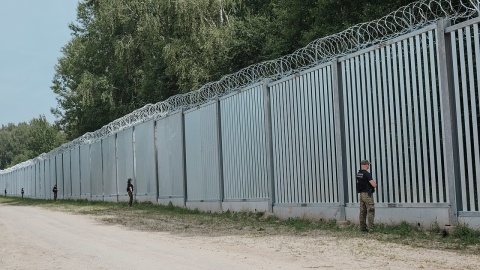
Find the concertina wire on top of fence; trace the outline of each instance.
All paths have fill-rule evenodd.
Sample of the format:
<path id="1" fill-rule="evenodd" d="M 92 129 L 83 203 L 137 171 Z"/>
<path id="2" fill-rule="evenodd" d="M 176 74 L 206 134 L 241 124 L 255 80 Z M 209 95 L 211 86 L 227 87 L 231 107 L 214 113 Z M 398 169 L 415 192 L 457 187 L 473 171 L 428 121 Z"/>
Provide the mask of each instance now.
<path id="1" fill-rule="evenodd" d="M 5 170 L 0 170 L 0 174 L 6 173 L 32 165 L 37 161 L 45 159 L 84 144 L 89 144 L 145 121 L 164 116 L 176 110 L 193 108 L 210 101 L 266 79 L 277 80 L 370 46 L 382 43 L 397 37 L 416 30 L 443 18 L 456 22 L 480 16 L 480 0 L 424 0 L 412 3 L 397 10 L 377 20 L 365 23 L 358 24 L 336 34 L 314 40 L 306 46 L 280 58 L 251 65 L 235 73 L 226 76 L 218 81 L 208 83 L 198 89 L 188 93 L 176 95 L 155 104 L 148 104 L 104 126 L 100 129 L 83 135 L 47 153 L 42 154 L 36 158 L 20 163 Z"/>

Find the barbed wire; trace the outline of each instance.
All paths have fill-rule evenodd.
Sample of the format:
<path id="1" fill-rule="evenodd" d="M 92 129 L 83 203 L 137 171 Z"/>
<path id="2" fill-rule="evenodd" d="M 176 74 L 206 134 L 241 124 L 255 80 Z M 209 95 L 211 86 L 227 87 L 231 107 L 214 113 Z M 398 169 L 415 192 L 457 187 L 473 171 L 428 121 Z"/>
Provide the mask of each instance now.
<path id="1" fill-rule="evenodd" d="M 197 90 L 188 93 L 176 95 L 155 104 L 149 104 L 126 115 L 104 126 L 98 130 L 84 135 L 76 139 L 64 144 L 48 153 L 16 165 L 0 172 L 7 173 L 21 168 L 30 166 L 41 160 L 52 157 L 85 144 L 90 144 L 143 122 L 164 117 L 171 113 L 182 109 L 187 110 L 211 101 L 215 99 L 264 80 L 269 79 L 273 81 L 295 74 L 321 64 L 376 44 L 380 44 L 433 23 L 441 19 L 446 19 L 454 23 L 480 16 L 480 0 L 425 0 L 415 2 L 401 8 L 377 20 L 365 23 L 358 24 L 336 34 L 314 40 L 306 46 L 280 58 L 251 65 L 237 72 L 224 77 L 219 81 L 207 83 Z"/>

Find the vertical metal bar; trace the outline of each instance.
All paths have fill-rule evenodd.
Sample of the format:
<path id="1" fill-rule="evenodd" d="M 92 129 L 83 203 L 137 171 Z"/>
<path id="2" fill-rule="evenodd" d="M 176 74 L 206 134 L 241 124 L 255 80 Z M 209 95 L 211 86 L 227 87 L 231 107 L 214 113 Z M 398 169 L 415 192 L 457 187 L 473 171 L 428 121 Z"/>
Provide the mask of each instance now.
<path id="1" fill-rule="evenodd" d="M 408 168 L 409 172 L 406 179 L 406 189 L 407 195 L 406 202 L 410 203 L 413 202 L 412 195 L 411 183 L 412 179 L 416 179 L 415 176 L 415 169 L 410 165 L 414 163 L 414 158 L 412 157 L 413 153 L 411 148 L 413 148 L 412 135 L 409 131 L 408 127 L 413 127 L 412 112 L 405 110 L 407 116 L 406 120 L 405 133 L 405 155 L 408 156 L 408 163 L 406 163 L 406 167 Z M 404 40 L 404 54 L 405 78 L 405 95 L 407 103 L 406 109 L 408 107 L 410 111 L 412 107 L 411 97 L 410 70 L 409 53 L 409 40 Z"/>
<path id="2" fill-rule="evenodd" d="M 219 200 L 221 203 L 224 199 L 224 188 L 223 167 L 223 161 L 222 146 L 222 142 L 221 121 L 221 116 L 220 103 L 218 97 L 215 103 L 217 114 L 217 144 L 218 148 L 217 155 L 219 166 L 218 170 L 219 184 Z"/>
<path id="3" fill-rule="evenodd" d="M 325 155 L 327 167 L 325 182 L 326 182 L 326 202 L 332 202 L 333 195 L 332 192 L 332 181 L 333 177 L 332 170 L 333 172 L 332 163 L 332 155 L 331 138 L 331 134 L 332 130 L 330 124 L 331 112 L 329 100 L 330 100 L 329 94 L 331 90 L 329 87 L 329 73 L 326 73 L 329 67 L 325 67 L 320 71 L 322 71 L 323 83 L 324 84 L 323 91 L 324 100 L 323 104 L 325 115 L 324 119 L 325 129 L 326 130 L 325 135 L 326 157 Z"/>
<path id="4" fill-rule="evenodd" d="M 392 55 L 391 53 L 392 49 L 395 45 L 393 44 L 386 47 L 388 83 L 388 91 L 387 98 L 385 98 L 389 110 L 388 113 L 389 119 L 386 115 L 386 123 L 388 120 L 387 131 L 387 137 L 388 141 L 387 156 L 389 166 L 388 167 L 388 195 L 388 202 L 395 202 L 394 197 L 397 192 L 396 188 L 394 188 L 394 181 L 397 176 L 397 164 L 394 160 L 396 159 L 395 127 L 394 104 L 393 82 L 392 67 Z"/>
<path id="5" fill-rule="evenodd" d="M 236 102 L 233 102 L 233 98 L 227 98 L 220 102 L 222 113 L 222 125 L 223 145 L 222 149 L 224 153 L 223 157 L 224 167 L 224 172 L 225 187 L 225 198 L 228 199 L 232 198 L 236 193 L 235 184 L 239 182 L 238 180 L 238 174 L 233 174 L 232 172 L 238 166 L 234 166 L 235 163 L 232 161 L 238 155 L 232 150 L 233 145 L 238 145 L 238 141 L 234 139 L 236 132 L 233 131 L 234 127 L 232 126 L 236 123 L 232 116 L 237 115 L 236 110 Z"/>
<path id="6" fill-rule="evenodd" d="M 254 167 L 251 165 L 254 160 L 254 152 L 252 148 L 251 141 L 252 137 L 251 136 L 252 129 L 250 125 L 253 120 L 253 107 L 251 97 L 252 89 L 241 92 L 242 99 L 239 105 L 244 104 L 247 112 L 242 113 L 245 115 L 241 121 L 242 133 L 242 138 L 244 149 L 244 155 L 241 163 L 246 165 L 244 166 L 250 169 L 243 172 L 245 181 L 245 187 L 242 192 L 242 199 L 250 198 L 248 197 L 251 196 L 253 189 L 253 175 L 252 175 Z"/>
<path id="7" fill-rule="evenodd" d="M 404 177 L 402 181 L 402 202 L 412 202 L 412 194 L 410 190 L 410 160 L 408 154 L 408 132 L 409 124 L 407 120 L 407 90 L 405 89 L 410 88 L 408 78 L 408 45 L 407 40 L 403 40 L 402 48 L 399 50 L 400 58 L 399 66 L 400 68 L 400 92 L 402 112 L 403 150 L 403 163 L 405 167 L 405 172 Z"/>
<path id="8" fill-rule="evenodd" d="M 420 177 L 418 182 L 419 202 L 424 204 L 425 200 L 425 193 L 427 192 L 424 187 L 424 181 L 427 182 L 428 180 L 428 170 L 426 158 L 427 153 L 426 147 L 427 145 L 424 127 L 426 127 L 425 118 L 424 87 L 423 83 L 422 54 L 422 45 L 420 35 L 417 35 L 415 39 L 416 43 L 416 50 L 417 70 L 418 84 L 417 93 L 413 96 L 418 100 L 414 103 L 418 103 L 416 107 L 418 112 L 418 106 L 420 107 L 416 122 L 418 123 L 417 142 L 416 150 L 417 154 L 417 159 L 419 174 L 421 176 L 423 170 L 423 177 Z"/>
<path id="9" fill-rule="evenodd" d="M 431 197 L 432 191 L 430 183 L 433 181 L 433 177 L 435 169 L 433 161 L 435 159 L 433 147 L 434 147 L 434 143 L 432 123 L 431 104 L 431 92 L 430 87 L 429 74 L 435 70 L 430 70 L 428 63 L 429 63 L 428 52 L 429 48 L 427 41 L 427 33 L 423 33 L 422 36 L 423 61 L 424 65 L 423 70 L 424 71 L 423 75 L 425 79 L 425 88 L 426 114 L 422 113 L 425 119 L 423 120 L 426 122 L 427 130 L 423 132 L 424 136 L 423 140 L 424 146 L 424 165 L 424 170 L 426 171 L 425 182 L 425 187 L 426 199 L 425 197 L 427 203 L 432 203 Z"/>
<path id="10" fill-rule="evenodd" d="M 387 88 L 387 81 L 386 52 L 386 48 L 382 47 L 380 50 L 380 58 L 381 81 L 379 84 L 379 103 L 378 101 L 379 109 L 380 132 L 381 146 L 381 167 L 382 175 L 380 179 L 383 192 L 383 196 L 379 198 L 379 202 L 388 202 L 388 181 L 389 177 L 388 173 L 388 169 L 390 165 L 388 161 L 389 143 L 387 140 L 388 138 L 388 121 L 387 123 L 388 115 L 388 101 L 386 100 Z"/>
<path id="11" fill-rule="evenodd" d="M 293 127 L 291 122 L 292 122 L 294 118 L 292 111 L 292 106 L 295 101 L 293 96 L 291 96 L 291 88 L 290 86 L 291 80 L 285 82 L 285 97 L 287 97 L 283 101 L 286 106 L 286 115 L 287 119 L 286 124 L 286 140 L 285 142 L 288 147 L 288 150 L 286 150 L 286 161 L 287 173 L 285 190 L 286 192 L 286 202 L 291 203 L 293 202 L 292 197 L 293 199 L 293 187 L 292 183 L 294 178 L 292 170 L 294 169 L 292 162 L 292 155 L 294 152 Z M 287 120 L 290 119 L 290 121 Z"/>
<path id="12" fill-rule="evenodd" d="M 299 203 L 299 193 L 300 195 L 299 186 L 300 174 L 301 169 L 300 165 L 301 159 L 300 154 L 301 156 L 300 135 L 300 129 L 299 125 L 300 120 L 299 109 L 300 98 L 296 90 L 296 84 L 298 77 L 290 80 L 291 86 L 290 90 L 293 97 L 293 101 L 292 121 L 292 132 L 294 155 L 291 157 L 293 162 L 292 173 L 292 182 L 293 190 L 292 203 Z"/>
<path id="13" fill-rule="evenodd" d="M 305 92 L 304 90 L 305 95 L 306 105 L 305 107 L 306 113 L 305 112 L 306 118 L 306 146 L 305 148 L 307 152 L 306 175 L 305 179 L 306 189 L 306 203 L 312 203 L 312 182 L 314 178 L 312 175 L 312 169 L 316 160 L 314 157 L 312 152 L 314 143 L 313 142 L 315 138 L 312 135 L 312 126 L 313 122 L 312 117 L 312 103 L 313 101 L 312 96 L 311 81 L 311 77 L 312 71 L 304 75 L 305 79 L 304 86 Z"/>
<path id="14" fill-rule="evenodd" d="M 273 208 L 276 201 L 275 196 L 274 165 L 273 167 L 274 157 L 273 147 L 272 124 L 272 110 L 271 93 L 271 89 L 269 86 L 270 80 L 265 80 L 262 85 L 264 97 L 264 111 L 265 141 L 266 155 L 268 191 L 268 208 L 269 212 L 273 212 Z"/>
<path id="15" fill-rule="evenodd" d="M 317 203 L 320 202 L 319 191 L 319 182 L 321 177 L 320 174 L 321 170 L 320 169 L 320 156 L 319 149 L 318 145 L 320 144 L 320 137 L 318 128 L 320 120 L 318 116 L 319 105 L 320 103 L 318 95 L 318 80 L 317 71 L 313 71 L 311 76 L 312 88 L 311 86 L 313 104 L 317 106 L 312 106 L 313 124 L 312 122 L 313 128 L 313 137 L 314 142 L 313 146 L 314 150 L 314 155 L 315 165 L 314 176 L 312 180 L 313 182 L 312 184 L 313 202 Z"/>
<path id="16" fill-rule="evenodd" d="M 462 123 L 461 113 L 461 97 L 460 80 L 459 75 L 457 53 L 456 34 L 457 33 L 453 32 L 451 33 L 453 66 L 454 76 L 455 102 L 456 101 L 456 118 L 457 123 Z M 462 208 L 458 208 L 466 211 L 468 206 L 467 202 L 466 187 L 466 180 L 467 174 L 464 166 L 465 164 L 464 141 L 461 141 L 463 137 L 463 130 L 462 126 L 458 126 L 459 162 L 459 170 L 461 183 L 462 201 Z M 458 31 L 459 48 L 460 60 L 462 63 L 463 49 L 463 32 L 461 28 Z M 461 72 L 464 72 L 464 67 L 461 63 Z M 464 74 L 461 75 L 463 78 Z"/>
<path id="17" fill-rule="evenodd" d="M 443 185 L 441 184 L 443 179 L 443 175 L 441 161 L 441 149 L 440 130 L 440 126 L 439 113 L 440 115 L 438 100 L 437 76 L 436 75 L 439 70 L 436 68 L 435 61 L 436 59 L 435 54 L 434 39 L 437 35 L 430 31 L 429 32 L 429 45 L 431 74 L 432 88 L 433 119 L 434 131 L 435 159 L 434 170 L 432 170 L 432 199 L 434 203 L 443 202 L 443 200 L 440 200 L 440 193 L 442 194 L 441 198 L 443 198 Z"/>
<path id="18" fill-rule="evenodd" d="M 270 96 L 270 104 L 271 108 L 270 112 L 271 122 L 272 146 L 273 157 L 272 162 L 272 173 L 273 177 L 272 181 L 275 188 L 273 194 L 272 201 L 274 197 L 275 199 L 273 202 L 274 206 L 275 204 L 280 202 L 281 194 L 280 190 L 282 177 L 282 172 L 280 164 L 280 160 L 282 153 L 280 145 L 281 145 L 280 140 L 282 127 L 281 129 L 280 124 L 280 116 L 282 108 L 279 104 L 279 97 L 280 93 L 279 88 L 279 84 L 273 84 L 275 85 L 268 84 L 267 86 Z"/>
<path id="19" fill-rule="evenodd" d="M 291 146 L 289 138 L 290 129 L 289 131 L 290 126 L 288 121 L 286 121 L 289 117 L 289 104 L 286 104 L 286 100 L 288 100 L 288 93 L 287 82 L 281 82 L 280 87 L 281 91 L 279 103 L 283 106 L 282 113 L 279 117 L 281 120 L 281 133 L 282 137 L 280 146 L 282 150 L 282 161 L 281 165 L 283 177 L 282 178 L 281 192 L 282 196 L 282 203 L 286 203 L 289 202 L 289 194 L 290 190 L 289 186 L 290 182 L 290 164 L 289 162 L 290 158 L 289 153 L 291 153 Z"/>
<path id="20" fill-rule="evenodd" d="M 474 85 L 473 65 L 472 60 L 472 54 L 471 33 L 470 26 L 465 28 L 466 47 L 467 49 L 467 54 L 465 55 L 463 51 L 463 46 L 460 54 L 462 61 L 462 82 L 464 106 L 464 116 L 466 139 L 464 143 L 466 147 L 467 155 L 467 162 L 469 186 L 469 198 L 470 196 L 469 208 L 470 212 L 475 210 L 475 197 L 474 174 L 473 170 L 472 147 L 471 135 L 470 126 L 470 120 L 474 120 L 473 119 L 473 114 L 470 114 L 469 105 L 470 100 L 470 109 L 473 110 L 476 106 L 475 102 Z M 474 126 L 476 122 L 472 122 L 472 132 L 477 129 Z M 467 74 L 465 68 L 468 70 L 468 84 L 466 78 Z M 467 65 L 469 66 L 465 67 L 465 58 L 467 58 Z"/>
<path id="21" fill-rule="evenodd" d="M 401 202 L 401 196 L 404 192 L 404 187 L 401 181 L 406 178 L 404 176 L 404 171 L 402 159 L 403 155 L 402 146 L 403 142 L 401 132 L 402 129 L 401 124 L 401 115 L 400 110 L 401 106 L 400 101 L 400 93 L 399 84 L 400 84 L 398 71 L 399 67 L 398 62 L 401 57 L 401 43 L 397 42 L 396 44 L 392 44 L 393 66 L 393 70 L 394 94 L 392 97 L 395 103 L 395 118 L 393 121 L 394 125 L 393 125 L 396 129 L 393 133 L 395 145 L 394 150 L 393 157 L 396 158 L 396 166 L 397 170 L 394 169 L 394 174 L 397 178 L 395 182 L 395 202 Z M 400 69 L 403 69 L 403 66 L 400 66 Z"/>
<path id="22" fill-rule="evenodd" d="M 372 98 L 373 116 L 372 121 L 374 121 L 374 129 L 375 131 L 373 135 L 375 142 L 375 151 L 371 158 L 370 162 L 374 162 L 374 167 L 371 172 L 375 180 L 379 186 L 377 189 L 377 198 L 381 198 L 381 195 L 378 194 L 382 192 L 381 191 L 380 185 L 381 175 L 379 170 L 377 174 L 377 166 L 380 171 L 380 162 L 376 162 L 380 160 L 380 148 L 381 146 L 380 141 L 380 137 L 378 133 L 380 129 L 379 124 L 379 119 L 378 103 L 377 101 L 379 93 L 378 86 L 378 76 L 380 76 L 379 69 L 379 64 L 378 49 L 370 52 L 371 65 L 372 83 Z"/>
<path id="23" fill-rule="evenodd" d="M 370 60 L 370 54 L 368 51 L 365 56 L 366 82 L 366 97 L 369 102 L 369 104 L 373 97 L 372 92 L 371 68 L 373 64 Z M 374 146 L 375 144 L 374 139 L 373 132 L 368 132 L 367 136 L 369 140 L 368 144 L 366 148 L 366 158 L 371 159 L 374 155 Z M 367 112 L 368 116 L 366 116 L 368 119 L 368 128 L 367 130 L 371 131 L 375 131 L 373 126 L 374 120 L 373 111 L 370 105 L 368 108 Z"/>
<path id="24" fill-rule="evenodd" d="M 318 124 L 319 136 L 319 154 L 320 170 L 321 174 L 319 178 L 320 183 L 318 187 L 320 191 L 319 195 L 320 202 L 324 203 L 326 200 L 325 178 L 326 166 L 325 158 L 326 156 L 326 151 L 324 147 L 325 141 L 324 121 L 325 117 L 324 113 L 323 80 L 322 76 L 319 70 L 314 71 L 316 75 L 317 87 L 318 101 L 319 107 L 317 111 L 318 120 L 319 126 Z"/>
<path id="25" fill-rule="evenodd" d="M 358 130 L 360 134 L 359 151 L 359 159 L 367 159 L 369 158 L 367 154 L 366 147 L 368 139 L 367 128 L 367 124 L 368 119 L 363 115 L 367 115 L 368 106 L 366 106 L 367 102 L 366 98 L 365 79 L 365 71 L 364 73 L 365 65 L 363 55 L 356 56 L 357 62 L 356 60 L 357 66 L 356 70 L 357 92 L 360 97 L 358 100 L 359 102 L 361 99 L 361 106 L 359 106 L 358 111 L 359 128 Z"/>
<path id="26" fill-rule="evenodd" d="M 354 102 L 355 124 L 356 137 L 355 152 L 355 157 L 358 165 L 358 160 L 362 159 L 363 135 L 362 125 L 361 108 L 359 102 L 361 99 L 361 89 L 360 66 L 359 56 L 355 56 L 354 61 L 355 67 L 353 71 L 354 73 L 354 84 L 355 82 L 353 94 L 355 95 L 357 102 Z"/>
<path id="27" fill-rule="evenodd" d="M 335 141 L 335 126 L 334 119 L 333 96 L 332 73 L 332 69 L 330 65 L 325 68 L 325 74 L 327 85 L 326 91 L 328 110 L 328 116 L 327 121 L 329 129 L 328 136 L 328 148 L 329 156 L 328 160 L 329 174 L 329 195 L 330 193 L 329 203 L 338 202 L 336 193 L 337 187 L 335 179 L 337 179 L 336 167 L 336 161 L 337 161 L 335 149 L 336 142 Z"/>
<path id="28" fill-rule="evenodd" d="M 308 202 L 308 188 L 307 190 L 308 182 L 308 172 L 310 157 L 309 155 L 308 130 L 309 125 L 308 120 L 308 105 L 309 101 L 307 98 L 306 79 L 306 73 L 299 78 L 299 93 L 302 97 L 302 106 L 300 107 L 300 111 L 302 115 L 302 122 L 301 120 L 302 126 L 301 128 L 302 132 L 302 142 L 301 147 L 303 154 L 303 162 L 301 162 L 301 166 L 302 174 L 300 181 L 301 181 L 301 195 L 302 203 Z"/>
<path id="29" fill-rule="evenodd" d="M 457 203 L 458 193 L 458 183 L 456 180 L 456 173 L 458 166 L 457 159 L 454 157 L 458 157 L 458 143 L 457 138 L 454 137 L 456 128 L 455 115 L 455 99 L 451 90 L 454 89 L 451 87 L 452 79 L 452 57 L 456 54 L 451 50 L 450 35 L 444 31 L 449 22 L 445 20 L 439 20 L 437 23 L 437 50 L 439 70 L 439 77 L 442 114 L 443 118 L 443 131 L 444 163 L 449 165 L 448 170 L 445 170 L 446 178 L 448 185 L 448 197 L 450 204 L 450 223 L 454 225 L 458 223 L 458 217 L 457 213 L 458 209 Z M 455 39 L 452 37 L 453 43 Z"/>
<path id="30" fill-rule="evenodd" d="M 379 155 L 376 160 L 377 165 L 374 167 L 377 167 L 377 175 L 380 175 L 378 182 L 380 187 L 377 190 L 378 202 L 385 202 L 384 198 L 388 192 L 387 189 L 386 162 L 385 151 L 383 147 L 386 145 L 385 138 L 384 116 L 383 99 L 383 92 L 385 88 L 386 80 L 384 72 L 385 68 L 385 61 L 384 48 L 379 49 L 381 50 L 376 49 L 376 58 L 379 63 L 377 65 L 377 77 L 381 79 L 378 82 L 376 99 L 377 97 L 378 114 L 376 114 L 378 117 L 377 121 L 378 121 L 379 126 L 376 130 L 377 134 L 379 137 L 379 147 L 378 151 Z"/>
<path id="31" fill-rule="evenodd" d="M 329 117 L 328 104 L 328 91 L 329 91 L 327 83 L 326 68 L 322 68 L 319 72 L 321 77 L 322 85 L 322 89 L 321 93 L 322 97 L 322 110 L 323 118 L 322 124 L 324 132 L 323 142 L 324 148 L 324 161 L 325 165 L 324 178 L 324 191 L 325 195 L 324 202 L 330 202 L 330 184 L 331 176 L 330 172 L 331 170 L 329 142 L 329 137 L 330 132 L 328 122 Z"/>
<path id="32" fill-rule="evenodd" d="M 415 40 L 412 36 L 410 39 L 409 37 L 410 53 L 411 84 L 412 88 L 410 93 L 413 98 L 411 105 L 413 109 L 413 119 L 411 123 L 413 128 L 411 136 L 411 144 L 410 146 L 412 150 L 411 155 L 413 162 L 411 163 L 412 171 L 412 184 L 413 202 L 416 203 L 418 202 L 419 182 L 421 182 L 422 177 L 418 170 L 421 166 L 419 157 L 420 153 L 419 131 L 420 125 L 418 118 L 418 96 L 416 74 L 416 62 Z"/>
<path id="33" fill-rule="evenodd" d="M 345 152 L 342 156 L 344 157 L 345 163 L 345 173 L 344 177 L 347 184 L 347 193 L 345 196 L 345 201 L 350 203 L 354 202 L 354 198 L 353 194 L 355 193 L 352 183 L 351 178 L 352 173 L 349 171 L 353 171 L 353 165 L 351 162 L 350 148 L 352 150 L 350 137 L 351 127 L 350 129 L 351 121 L 351 114 L 352 112 L 351 107 L 350 95 L 351 97 L 350 88 L 350 62 L 348 59 L 341 62 L 342 74 L 342 83 L 344 102 L 343 112 L 344 116 L 345 123 L 343 129 L 345 132 Z"/>
<path id="34" fill-rule="evenodd" d="M 347 192 L 348 180 L 346 176 L 348 168 L 345 161 L 347 156 L 346 151 L 346 131 L 344 128 L 346 127 L 345 114 L 345 95 L 343 83 L 344 74 L 344 70 L 341 63 L 336 60 L 334 60 L 331 67 L 332 73 L 331 77 L 332 79 L 332 97 L 333 105 L 332 110 L 334 122 L 335 153 L 336 159 L 335 165 L 336 165 L 337 181 L 338 199 L 337 199 L 340 204 L 340 215 L 339 220 L 345 220 L 346 216 L 345 211 L 346 203 L 352 201 L 347 201 Z"/>
<path id="35" fill-rule="evenodd" d="M 358 197 L 357 193 L 353 190 L 355 186 L 353 185 L 354 181 L 355 168 L 357 168 L 358 164 L 357 152 L 359 147 L 357 132 L 358 128 L 358 116 L 357 105 L 358 101 L 357 94 L 357 90 L 355 86 L 355 78 L 356 80 L 355 71 L 355 58 L 348 59 L 349 66 L 347 72 L 347 77 L 349 81 L 348 89 L 350 104 L 350 127 L 349 125 L 350 134 L 349 139 L 351 143 L 350 152 L 350 157 L 352 168 L 348 168 L 353 172 L 350 174 L 351 178 L 350 183 L 352 184 L 353 202 L 358 202 Z"/>
<path id="36" fill-rule="evenodd" d="M 476 176 L 477 190 L 477 203 L 476 210 L 480 212 L 480 172 L 478 168 L 480 168 L 480 153 L 479 140 L 480 140 L 477 129 L 473 129 L 473 136 L 475 159 Z M 476 93 L 474 93 L 475 87 L 472 88 L 472 94 L 478 97 L 480 93 L 480 46 L 479 27 L 478 23 L 473 25 L 474 36 L 473 41 L 474 39 L 475 52 L 476 60 L 475 67 L 476 65 L 477 82 Z M 472 106 L 472 123 L 479 123 L 478 115 L 476 110 L 476 106 Z M 479 3 L 479 17 L 480 15 L 480 1 Z M 480 103 L 480 97 L 476 101 Z"/>

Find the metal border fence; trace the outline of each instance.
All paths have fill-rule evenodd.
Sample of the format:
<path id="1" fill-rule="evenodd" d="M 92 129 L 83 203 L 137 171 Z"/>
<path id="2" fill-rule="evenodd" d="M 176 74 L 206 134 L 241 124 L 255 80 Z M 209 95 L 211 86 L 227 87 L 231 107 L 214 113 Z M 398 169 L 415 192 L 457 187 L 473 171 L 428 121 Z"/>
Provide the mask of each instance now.
<path id="1" fill-rule="evenodd" d="M 250 210 L 272 211 L 280 216 L 324 217 L 355 221 L 357 197 L 354 185 L 354 175 L 360 159 L 372 160 L 372 172 L 379 184 L 376 194 L 380 219 L 387 222 L 404 220 L 425 223 L 455 224 L 461 222 L 480 227 L 480 193 L 479 98 L 480 78 L 479 1 L 450 1 L 432 0 L 413 3 L 376 21 L 355 26 L 335 35 L 319 39 L 290 55 L 248 67 L 217 82 L 211 83 L 189 94 L 176 96 L 154 105 L 149 105 L 109 124 L 96 132 L 87 134 L 48 153 L 0 172 L 0 183 L 9 194 L 18 195 L 20 187 L 27 186 L 26 195 L 37 198 L 50 198 L 49 191 L 55 182 L 59 187 L 59 198 L 80 198 L 121 201 L 125 199 L 125 176 L 134 179 L 137 199 L 165 203 L 179 197 L 184 206 L 212 210 Z M 124 133 L 132 134 L 131 142 Z"/>

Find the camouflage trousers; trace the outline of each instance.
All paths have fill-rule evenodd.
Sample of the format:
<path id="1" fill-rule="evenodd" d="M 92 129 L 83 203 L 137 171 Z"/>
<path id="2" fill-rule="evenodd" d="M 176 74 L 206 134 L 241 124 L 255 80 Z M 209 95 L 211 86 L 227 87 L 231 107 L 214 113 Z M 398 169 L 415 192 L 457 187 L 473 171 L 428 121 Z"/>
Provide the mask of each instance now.
<path id="1" fill-rule="evenodd" d="M 367 230 L 367 219 L 368 221 L 368 228 L 373 228 L 374 224 L 374 220 L 375 212 L 373 195 L 369 196 L 370 195 L 366 192 L 362 192 L 361 194 L 360 192 L 360 226 L 361 230 Z"/>

